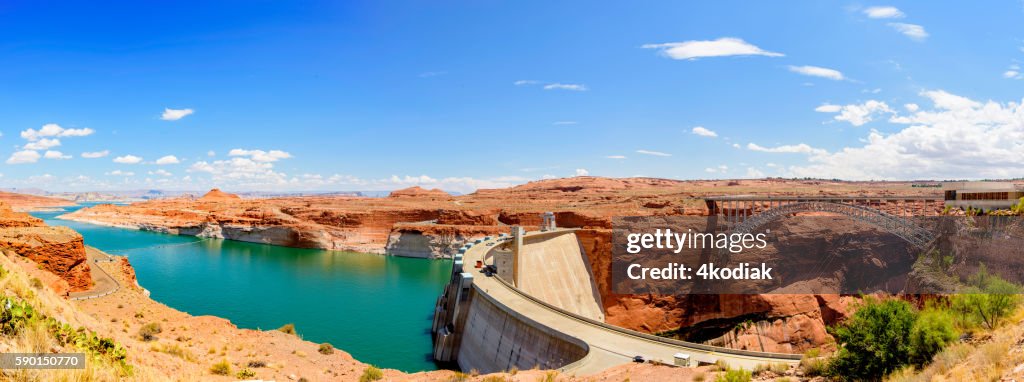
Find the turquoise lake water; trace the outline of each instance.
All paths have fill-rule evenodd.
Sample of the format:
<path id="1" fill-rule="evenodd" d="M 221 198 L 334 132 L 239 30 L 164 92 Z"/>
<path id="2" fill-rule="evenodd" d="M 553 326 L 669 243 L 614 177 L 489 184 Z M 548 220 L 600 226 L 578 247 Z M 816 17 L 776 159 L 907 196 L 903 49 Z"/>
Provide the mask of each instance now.
<path id="1" fill-rule="evenodd" d="M 434 303 L 450 273 L 451 261 L 404 258 L 348 252 L 301 249 L 121 229 L 54 219 L 64 212 L 32 213 L 52 225 L 68 226 L 82 234 L 86 244 L 115 255 L 127 256 L 136 271 L 140 284 L 152 293 L 152 298 L 176 309 L 195 315 L 214 315 L 228 319 L 240 327 L 271 329 L 293 322 L 303 339 L 315 342 L 328 342 L 349 353 L 362 362 L 409 372 L 438 369 L 431 359 L 430 328 Z"/>

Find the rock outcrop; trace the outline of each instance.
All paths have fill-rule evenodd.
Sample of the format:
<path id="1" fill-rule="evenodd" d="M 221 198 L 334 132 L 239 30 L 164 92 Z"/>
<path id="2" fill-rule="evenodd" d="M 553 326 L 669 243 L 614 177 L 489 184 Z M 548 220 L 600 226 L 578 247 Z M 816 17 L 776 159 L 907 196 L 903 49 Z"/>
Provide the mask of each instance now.
<path id="1" fill-rule="evenodd" d="M 36 262 L 39 266 L 64 280 L 72 292 L 90 289 L 93 283 L 82 236 L 68 227 L 47 227 L 42 220 L 21 212 L 14 212 L 7 203 L 0 202 L 0 247 Z"/>
<path id="2" fill-rule="evenodd" d="M 417 186 L 407 188 L 393 191 L 389 194 L 388 198 L 415 198 L 435 200 L 450 200 L 454 197 L 441 189 L 425 189 Z"/>
<path id="3" fill-rule="evenodd" d="M 217 188 L 214 188 L 199 198 L 199 201 L 207 202 L 212 201 L 232 201 L 236 200 L 241 199 L 238 195 L 224 192 Z"/>

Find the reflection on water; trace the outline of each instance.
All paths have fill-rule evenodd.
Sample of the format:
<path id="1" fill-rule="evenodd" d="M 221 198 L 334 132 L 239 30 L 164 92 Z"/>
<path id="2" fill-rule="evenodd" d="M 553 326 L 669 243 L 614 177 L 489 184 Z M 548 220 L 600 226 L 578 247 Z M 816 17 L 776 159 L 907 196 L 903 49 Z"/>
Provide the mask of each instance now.
<path id="1" fill-rule="evenodd" d="M 33 215 L 46 219 L 48 224 L 68 226 L 83 234 L 86 244 L 113 254 L 127 256 L 135 268 L 141 285 L 151 291 L 153 298 L 174 308 L 196 315 L 214 315 L 227 318 L 240 327 L 270 329 L 292 322 L 304 339 L 316 342 L 328 342 L 350 353 L 359 360 L 380 366 L 408 371 L 431 370 L 437 368 L 430 360 L 429 326 L 435 300 L 447 278 L 451 262 L 404 258 L 344 252 L 289 248 L 220 240 L 208 240 L 92 225 L 54 219 L 60 212 L 40 212 Z"/>

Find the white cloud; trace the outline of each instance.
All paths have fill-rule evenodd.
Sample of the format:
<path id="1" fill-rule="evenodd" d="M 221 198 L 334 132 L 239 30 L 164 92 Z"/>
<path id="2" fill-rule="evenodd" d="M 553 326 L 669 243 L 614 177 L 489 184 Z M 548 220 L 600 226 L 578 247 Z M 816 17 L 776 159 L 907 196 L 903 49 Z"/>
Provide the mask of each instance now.
<path id="1" fill-rule="evenodd" d="M 134 176 L 134 173 L 129 171 L 115 170 L 110 172 L 105 173 L 105 175 L 112 176 Z"/>
<path id="2" fill-rule="evenodd" d="M 216 160 L 211 162 L 203 161 L 194 162 L 189 168 L 188 172 L 198 172 L 211 174 L 215 183 L 222 184 L 232 184 L 238 186 L 261 187 L 279 187 L 288 184 L 287 175 L 274 170 L 272 163 L 264 161 L 256 161 L 250 158 L 237 156 L 226 160 Z"/>
<path id="3" fill-rule="evenodd" d="M 764 50 L 739 38 L 724 37 L 714 40 L 694 40 L 690 41 L 641 45 L 646 49 L 658 49 L 660 53 L 670 58 L 678 60 L 693 60 L 706 57 L 745 56 L 753 55 L 773 57 L 780 57 L 784 54 Z"/>
<path id="4" fill-rule="evenodd" d="M 6 161 L 7 164 L 18 164 L 33 163 L 37 162 L 40 158 L 40 154 L 36 151 L 32 150 L 21 150 L 13 153 Z"/>
<path id="5" fill-rule="evenodd" d="M 514 82 L 514 85 L 519 86 L 534 85 L 539 83 L 539 81 L 533 80 L 518 80 Z"/>
<path id="6" fill-rule="evenodd" d="M 766 175 L 763 172 L 753 167 L 748 167 L 745 176 L 747 178 L 762 178 Z"/>
<path id="7" fill-rule="evenodd" d="M 155 175 L 167 177 L 172 176 L 173 174 L 163 169 L 156 169 L 158 170 L 148 172 L 149 175 Z"/>
<path id="8" fill-rule="evenodd" d="M 842 106 L 827 104 L 818 107 L 814 110 L 819 112 L 834 113 L 840 113 L 834 117 L 835 120 L 848 122 L 854 126 L 861 126 L 872 121 L 877 116 L 883 114 L 892 114 L 896 112 L 884 102 L 875 100 L 869 100 L 861 104 L 851 104 Z"/>
<path id="9" fill-rule="evenodd" d="M 20 134 L 21 137 L 29 141 L 36 141 L 42 138 L 49 137 L 78 137 L 92 135 L 95 131 L 89 128 L 71 129 L 66 129 L 56 124 L 51 123 L 42 126 L 39 130 L 31 129 L 24 130 Z"/>
<path id="10" fill-rule="evenodd" d="M 815 66 L 811 66 L 807 65 L 803 66 L 794 66 L 790 65 L 788 67 L 791 72 L 797 73 L 803 75 L 824 78 L 832 80 L 845 80 L 844 76 L 840 71 L 833 69 Z"/>
<path id="11" fill-rule="evenodd" d="M 728 172 L 729 168 L 728 166 L 723 164 L 716 167 L 708 167 L 703 170 L 708 173 L 724 173 Z"/>
<path id="12" fill-rule="evenodd" d="M 888 6 L 875 6 L 867 8 L 862 12 L 870 18 L 877 19 L 902 18 L 906 15 L 896 7 Z"/>
<path id="13" fill-rule="evenodd" d="M 143 158 L 132 155 L 127 155 L 123 156 L 120 156 L 113 159 L 113 162 L 117 163 L 126 164 L 136 164 L 141 162 Z"/>
<path id="14" fill-rule="evenodd" d="M 818 112 L 827 113 L 835 113 L 839 112 L 842 108 L 842 106 L 838 105 L 831 104 L 825 103 L 827 104 L 822 104 L 822 105 L 815 108 L 814 111 Z"/>
<path id="15" fill-rule="evenodd" d="M 719 136 L 716 132 L 701 126 L 696 126 L 691 129 L 691 133 L 700 136 L 713 138 Z"/>
<path id="16" fill-rule="evenodd" d="M 1008 70 L 1003 73 L 1003 78 L 1012 79 L 1020 79 L 1024 78 L 1024 76 L 1022 76 L 1020 71 L 1012 69 Z"/>
<path id="17" fill-rule="evenodd" d="M 920 106 L 914 103 L 908 103 L 904 105 L 905 109 L 911 112 L 915 112 L 919 110 Z"/>
<path id="18" fill-rule="evenodd" d="M 578 123 L 577 121 L 557 121 L 552 124 L 554 125 L 574 125 Z"/>
<path id="19" fill-rule="evenodd" d="M 165 109 L 161 116 L 161 119 L 167 121 L 174 121 L 179 120 L 185 117 L 194 113 L 194 110 L 190 108 L 181 109 L 177 109 L 165 108 Z"/>
<path id="20" fill-rule="evenodd" d="M 668 157 L 672 156 L 671 154 L 657 151 L 653 151 L 640 149 L 641 150 L 636 150 L 637 153 L 647 155 L 655 156 Z"/>
<path id="21" fill-rule="evenodd" d="M 783 145 L 775 147 L 765 147 L 752 143 L 748 143 L 747 148 L 749 150 L 770 153 L 791 153 L 814 154 L 822 154 L 827 153 L 826 150 L 814 148 L 806 144 L 802 143 L 795 145 Z"/>
<path id="22" fill-rule="evenodd" d="M 155 161 L 155 164 L 159 165 L 176 164 L 180 163 L 179 159 L 176 156 L 172 155 L 167 155 L 160 158 Z"/>
<path id="23" fill-rule="evenodd" d="M 908 126 L 897 132 L 889 134 L 871 130 L 862 146 L 844 148 L 832 153 L 818 153 L 809 156 L 807 165 L 789 167 L 790 176 L 808 176 L 857 180 L 884 179 L 984 179 L 1019 178 L 1024 171 L 1024 122 L 1024 101 L 1003 103 L 988 101 L 984 103 L 939 90 L 921 92 L 922 96 L 932 100 L 932 110 L 919 110 L 899 119 Z"/>
<path id="24" fill-rule="evenodd" d="M 73 157 L 70 155 L 66 155 L 59 151 L 49 150 L 44 153 L 44 158 L 49 159 L 69 159 Z"/>
<path id="25" fill-rule="evenodd" d="M 62 145 L 59 139 L 43 138 L 28 143 L 23 146 L 23 149 L 28 150 L 44 150 Z"/>
<path id="26" fill-rule="evenodd" d="M 608 155 L 610 156 L 606 156 L 606 158 L 611 159 L 627 159 L 627 157 L 623 155 Z"/>
<path id="27" fill-rule="evenodd" d="M 915 41 L 922 41 L 926 39 L 929 35 L 925 30 L 923 26 L 915 24 L 903 23 L 889 23 L 888 25 L 894 29 Z"/>
<path id="28" fill-rule="evenodd" d="M 581 168 L 577 168 L 576 170 L 575 168 L 575 176 L 587 176 L 589 175 L 589 171 L 585 169 Z"/>
<path id="29" fill-rule="evenodd" d="M 82 158 L 85 158 L 92 159 L 105 157 L 109 155 L 109 150 L 101 150 L 103 151 L 91 152 L 83 152 L 81 155 Z"/>
<path id="30" fill-rule="evenodd" d="M 290 153 L 279 150 L 272 150 L 268 151 L 258 150 L 232 149 L 228 155 L 235 157 L 250 157 L 253 161 L 260 162 L 274 162 L 281 159 L 287 159 L 292 157 Z"/>
<path id="31" fill-rule="evenodd" d="M 560 90 L 581 91 L 585 91 L 589 90 L 586 85 L 580 84 L 572 84 L 554 83 L 544 85 L 543 89 L 548 90 Z"/>
<path id="32" fill-rule="evenodd" d="M 934 90 L 932 91 L 923 91 L 921 95 L 932 100 L 936 108 L 950 110 L 963 110 L 977 108 L 981 106 L 981 103 L 962 96 L 955 95 L 942 90 Z"/>
<path id="33" fill-rule="evenodd" d="M 210 149 L 207 153 L 208 158 L 209 157 L 213 157 L 217 155 L 216 154 L 215 151 L 211 150 Z"/>

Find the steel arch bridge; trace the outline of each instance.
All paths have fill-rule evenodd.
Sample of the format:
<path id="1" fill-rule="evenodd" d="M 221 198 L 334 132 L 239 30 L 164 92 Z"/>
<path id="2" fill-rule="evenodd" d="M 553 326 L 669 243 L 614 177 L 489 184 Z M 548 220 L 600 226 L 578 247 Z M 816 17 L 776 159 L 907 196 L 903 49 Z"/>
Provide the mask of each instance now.
<path id="1" fill-rule="evenodd" d="M 942 203 L 941 198 L 919 197 L 770 197 L 746 196 L 725 196 L 705 198 L 710 214 L 726 218 L 734 233 L 750 233 L 769 222 L 801 212 L 823 212 L 839 214 L 858 220 L 895 235 L 915 246 L 922 249 L 935 239 L 935 234 L 917 224 L 913 218 L 917 216 L 936 215 L 935 202 Z M 897 213 L 886 212 L 887 209 L 897 211 Z"/>

